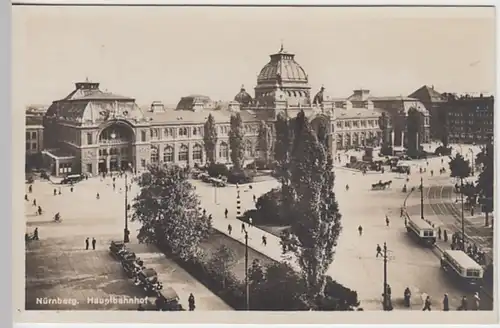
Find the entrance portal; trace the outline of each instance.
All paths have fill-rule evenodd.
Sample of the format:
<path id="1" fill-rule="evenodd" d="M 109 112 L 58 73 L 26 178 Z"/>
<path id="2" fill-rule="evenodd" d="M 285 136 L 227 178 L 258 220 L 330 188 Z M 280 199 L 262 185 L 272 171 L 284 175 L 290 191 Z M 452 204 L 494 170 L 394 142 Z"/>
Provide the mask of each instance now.
<path id="1" fill-rule="evenodd" d="M 104 160 L 103 160 L 99 162 L 98 169 L 99 173 L 107 173 L 107 169 L 106 164 Z"/>

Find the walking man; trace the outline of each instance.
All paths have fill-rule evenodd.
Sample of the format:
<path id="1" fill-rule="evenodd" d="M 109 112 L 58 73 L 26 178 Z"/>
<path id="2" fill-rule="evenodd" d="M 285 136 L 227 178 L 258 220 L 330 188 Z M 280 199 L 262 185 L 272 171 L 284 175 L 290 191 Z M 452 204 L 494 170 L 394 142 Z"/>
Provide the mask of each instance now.
<path id="1" fill-rule="evenodd" d="M 36 227 L 34 231 L 33 238 L 33 240 L 39 240 L 38 231 L 38 227 Z"/>
<path id="2" fill-rule="evenodd" d="M 94 251 L 96 248 L 96 240 L 94 237 L 92 240 L 92 247 Z"/>
<path id="3" fill-rule="evenodd" d="M 246 224 L 242 223 L 241 228 L 241 233 L 245 232 L 246 230 L 245 225 Z"/>
<path id="4" fill-rule="evenodd" d="M 96 199 L 99 200 L 100 198 L 100 196 L 98 192 L 96 195 Z"/>
<path id="5" fill-rule="evenodd" d="M 362 236 L 363 229 L 361 225 L 359 225 L 358 228 L 359 236 Z"/>
<path id="6" fill-rule="evenodd" d="M 376 249 L 376 257 L 378 258 L 379 255 L 383 257 L 383 255 L 381 251 L 382 251 L 381 247 L 378 243 Z"/>
<path id="7" fill-rule="evenodd" d="M 474 310 L 480 310 L 480 298 L 478 293 L 477 291 L 474 295 L 474 300 L 475 306 Z"/>
<path id="8" fill-rule="evenodd" d="M 427 296 L 425 299 L 424 306 L 422 310 L 423 311 L 431 311 L 431 303 L 430 296 Z"/>
<path id="9" fill-rule="evenodd" d="M 35 206 L 36 208 L 37 204 L 36 199 L 33 199 L 33 206 Z"/>
<path id="10" fill-rule="evenodd" d="M 389 227 L 390 222 L 388 217 L 386 214 L 385 218 L 386 222 L 386 226 Z"/>
<path id="11" fill-rule="evenodd" d="M 86 248 L 84 249 L 88 250 L 89 248 L 89 238 L 87 237 L 85 241 Z"/>
<path id="12" fill-rule="evenodd" d="M 443 305 L 443 311 L 449 311 L 449 303 L 448 294 L 444 294 Z"/>
<path id="13" fill-rule="evenodd" d="M 227 220 L 228 216 L 228 210 L 226 207 L 224 214 L 225 214 L 225 217 Z"/>
<path id="14" fill-rule="evenodd" d="M 441 240 L 442 232 L 440 226 L 438 229 L 438 239 Z"/>
<path id="15" fill-rule="evenodd" d="M 253 200 L 255 204 L 256 201 L 256 197 L 257 196 L 253 195 Z"/>
<path id="16" fill-rule="evenodd" d="M 267 240 L 266 236 L 262 236 L 262 245 L 266 246 L 267 244 Z"/>
<path id="17" fill-rule="evenodd" d="M 252 224 L 252 219 L 250 216 L 249 221 L 250 227 Z"/>
<path id="18" fill-rule="evenodd" d="M 231 223 L 230 225 L 229 223 L 227 228 L 228 230 L 228 234 L 231 235 L 232 229 Z"/>
<path id="19" fill-rule="evenodd" d="M 195 299 L 193 294 L 191 292 L 188 299 L 189 307 L 189 311 L 194 311 L 195 309 Z"/>

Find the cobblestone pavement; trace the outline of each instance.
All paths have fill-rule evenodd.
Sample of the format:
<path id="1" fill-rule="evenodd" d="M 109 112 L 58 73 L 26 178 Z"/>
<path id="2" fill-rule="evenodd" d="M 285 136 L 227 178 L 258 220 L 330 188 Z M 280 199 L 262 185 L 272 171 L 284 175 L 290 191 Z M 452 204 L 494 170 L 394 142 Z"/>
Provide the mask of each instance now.
<path id="1" fill-rule="evenodd" d="M 37 181 L 33 186 L 33 192 L 26 203 L 27 232 L 32 233 L 36 226 L 39 230 L 40 241 L 33 241 L 27 245 L 26 256 L 26 309 L 55 309 L 59 310 L 72 309 L 136 309 L 138 304 L 109 304 L 104 306 L 87 302 L 90 298 L 105 299 L 112 296 L 123 299 L 127 297 L 144 297 L 144 293 L 123 275 L 121 265 L 109 255 L 108 248 L 110 240 L 123 238 L 124 210 L 123 179 L 117 179 L 115 191 L 111 185 L 111 178 L 101 182 L 99 178 L 93 178 L 76 184 L 73 193 L 68 187 Z M 195 294 L 197 310 L 231 310 L 231 308 L 181 268 L 174 262 L 168 259 L 153 246 L 138 245 L 133 231 L 130 246 L 144 261 L 147 266 L 153 268 L 158 272 L 160 281 L 176 290 L 184 308 L 188 308 L 187 299 L 190 293 Z M 37 304 L 37 300 L 45 297 L 49 299 L 74 300 L 80 304 Z M 84 250 L 86 237 L 95 237 L 97 241 L 96 250 Z M 40 216 L 34 214 L 35 208 L 31 203 L 35 198 L 45 213 Z M 55 223 L 52 219 L 56 212 L 61 213 L 62 223 Z M 61 187 L 61 195 L 53 196 L 54 187 L 57 192 Z M 96 199 L 97 191 L 100 195 L 100 200 Z M 138 228 L 131 223 L 131 229 Z"/>
<path id="2" fill-rule="evenodd" d="M 335 259 L 328 273 L 342 284 L 357 291 L 363 306 L 366 310 L 381 310 L 381 292 L 383 284 L 383 261 L 375 256 L 376 245 L 387 241 L 390 252 L 388 271 L 389 282 L 392 288 L 396 306 L 401 308 L 403 291 L 408 286 L 413 292 L 413 309 L 420 310 L 422 303 L 420 295 L 427 292 L 434 300 L 435 304 L 439 303 L 445 293 L 449 293 L 451 308 L 458 306 L 462 292 L 450 282 L 447 276 L 441 271 L 439 261 L 431 249 L 420 247 L 407 237 L 403 222 L 399 217 L 399 210 L 406 195 L 400 191 L 406 182 L 406 177 L 393 173 L 367 175 L 345 170 L 336 170 L 336 193 L 343 219 L 343 231 L 339 239 Z M 245 237 L 240 228 L 242 222 L 236 219 L 236 187 L 232 186 L 217 189 L 200 181 L 194 181 L 202 201 L 202 205 L 214 218 L 214 227 L 227 234 L 227 225 L 232 224 L 233 230 L 232 237 L 243 242 Z M 249 246 L 276 260 L 287 260 L 293 264 L 295 259 L 291 256 L 282 256 L 278 238 L 256 227 L 248 227 Z M 245 186 L 239 186 L 243 211 L 254 208 L 253 196 L 258 197 L 279 184 L 276 180 L 252 184 L 252 190 Z M 392 190 L 378 191 L 370 191 L 370 185 L 380 180 L 393 180 Z M 420 177 L 412 175 L 408 184 L 417 185 L 420 181 Z M 392 221 L 389 227 L 385 227 L 385 217 L 387 213 Z M 357 228 L 361 224 L 364 229 L 363 236 L 359 236 Z M 261 244 L 262 235 L 267 237 L 267 246 Z M 225 207 L 229 212 L 228 219 L 223 218 Z M 347 183 L 350 187 L 349 191 L 344 190 Z"/>

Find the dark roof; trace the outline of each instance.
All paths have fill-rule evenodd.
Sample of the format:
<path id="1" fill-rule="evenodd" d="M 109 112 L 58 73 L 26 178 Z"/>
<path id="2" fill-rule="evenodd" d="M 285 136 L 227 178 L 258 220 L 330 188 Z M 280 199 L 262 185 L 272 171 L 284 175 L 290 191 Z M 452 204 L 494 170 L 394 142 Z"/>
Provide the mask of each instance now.
<path id="1" fill-rule="evenodd" d="M 236 113 L 228 110 L 215 110 L 203 109 L 198 111 L 186 110 L 167 110 L 164 112 L 148 112 L 144 113 L 152 124 L 158 123 L 165 124 L 165 123 L 178 124 L 184 123 L 189 124 L 204 124 L 208 118 L 209 114 L 212 114 L 216 123 L 229 123 L 231 115 Z M 271 117 L 271 112 L 264 110 L 260 110 L 256 111 L 252 110 L 241 110 L 239 112 L 243 121 L 250 122 L 265 120 L 269 120 Z"/>
<path id="2" fill-rule="evenodd" d="M 43 116 L 33 115 L 26 115 L 26 119 L 25 122 L 26 126 L 31 126 L 42 125 L 43 123 Z"/>
<path id="3" fill-rule="evenodd" d="M 443 102 L 445 100 L 444 96 L 440 93 L 434 90 L 434 89 L 435 88 L 425 85 L 420 88 L 409 95 L 409 97 L 414 98 L 416 98 L 425 103 Z"/>

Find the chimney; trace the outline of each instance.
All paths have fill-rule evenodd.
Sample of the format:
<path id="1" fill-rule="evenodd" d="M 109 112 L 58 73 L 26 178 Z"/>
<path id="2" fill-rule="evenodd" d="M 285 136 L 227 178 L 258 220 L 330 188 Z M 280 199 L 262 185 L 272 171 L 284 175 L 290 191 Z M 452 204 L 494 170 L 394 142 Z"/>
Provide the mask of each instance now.
<path id="1" fill-rule="evenodd" d="M 158 101 L 153 101 L 150 108 L 150 112 L 156 113 L 161 112 L 165 112 L 164 104 L 162 102 Z"/>

